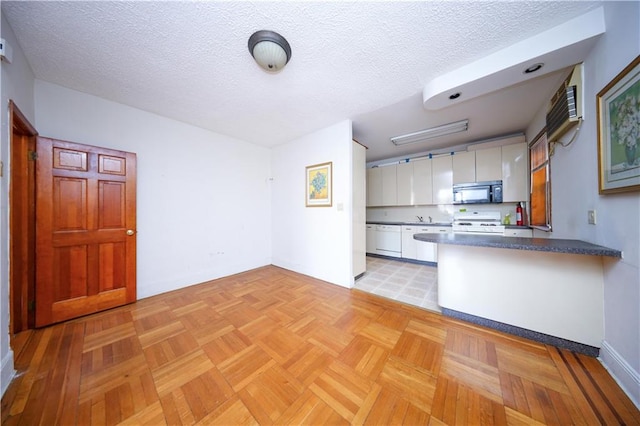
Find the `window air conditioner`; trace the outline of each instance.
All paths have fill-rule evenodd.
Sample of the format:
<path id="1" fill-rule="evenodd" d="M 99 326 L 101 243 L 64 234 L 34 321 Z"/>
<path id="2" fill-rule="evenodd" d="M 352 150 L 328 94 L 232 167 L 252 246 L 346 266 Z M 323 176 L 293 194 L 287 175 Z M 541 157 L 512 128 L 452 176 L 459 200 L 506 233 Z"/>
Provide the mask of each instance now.
<path id="1" fill-rule="evenodd" d="M 572 71 L 559 88 L 551 99 L 549 110 L 546 117 L 547 138 L 549 142 L 557 142 L 565 133 L 576 125 L 582 117 L 582 62 L 574 67 Z"/>

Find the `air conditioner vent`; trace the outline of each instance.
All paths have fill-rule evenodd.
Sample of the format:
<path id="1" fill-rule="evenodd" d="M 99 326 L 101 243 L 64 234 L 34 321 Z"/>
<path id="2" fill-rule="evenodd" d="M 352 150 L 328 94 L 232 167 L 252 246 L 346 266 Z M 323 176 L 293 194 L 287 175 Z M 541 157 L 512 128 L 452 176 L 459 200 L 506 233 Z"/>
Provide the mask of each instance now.
<path id="1" fill-rule="evenodd" d="M 578 64 L 574 68 L 571 73 L 552 97 L 550 107 L 546 117 L 547 137 L 550 142 L 556 141 L 577 124 L 582 115 L 582 101 L 581 97 L 582 89 L 582 64 Z"/>

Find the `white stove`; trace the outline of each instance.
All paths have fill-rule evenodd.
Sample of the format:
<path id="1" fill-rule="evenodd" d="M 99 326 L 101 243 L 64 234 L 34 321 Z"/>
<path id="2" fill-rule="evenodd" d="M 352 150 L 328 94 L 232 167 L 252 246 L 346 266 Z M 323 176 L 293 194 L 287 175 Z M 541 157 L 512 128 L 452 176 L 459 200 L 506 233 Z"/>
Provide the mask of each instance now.
<path id="1" fill-rule="evenodd" d="M 505 232 L 505 227 L 501 222 L 501 212 L 472 212 L 458 212 L 454 213 L 452 228 L 453 233 L 460 234 L 493 235 L 497 234 L 501 235 Z"/>

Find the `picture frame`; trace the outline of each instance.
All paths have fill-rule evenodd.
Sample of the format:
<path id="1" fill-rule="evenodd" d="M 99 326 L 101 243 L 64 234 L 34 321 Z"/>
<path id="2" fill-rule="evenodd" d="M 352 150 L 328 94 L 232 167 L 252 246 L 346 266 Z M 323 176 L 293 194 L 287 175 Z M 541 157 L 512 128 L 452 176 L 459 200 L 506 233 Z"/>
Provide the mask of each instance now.
<path id="1" fill-rule="evenodd" d="M 597 105 L 599 188 L 599 194 L 608 194 L 640 190 L 640 54 L 597 94 Z"/>
<path id="2" fill-rule="evenodd" d="M 309 166 L 306 167 L 306 207 L 332 207 L 332 162 L 323 163 Z"/>

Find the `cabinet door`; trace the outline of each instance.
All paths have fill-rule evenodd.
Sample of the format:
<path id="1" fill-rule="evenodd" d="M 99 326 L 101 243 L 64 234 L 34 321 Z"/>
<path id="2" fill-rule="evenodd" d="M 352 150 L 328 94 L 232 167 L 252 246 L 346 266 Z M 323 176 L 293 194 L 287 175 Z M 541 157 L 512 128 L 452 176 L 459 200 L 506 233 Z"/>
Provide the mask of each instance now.
<path id="1" fill-rule="evenodd" d="M 414 162 L 407 162 L 405 163 L 401 163 L 397 165 L 396 173 L 397 179 L 397 204 L 401 206 L 414 205 Z"/>
<path id="2" fill-rule="evenodd" d="M 417 241 L 417 260 L 431 262 L 437 262 L 437 244 L 435 243 L 421 241 Z"/>
<path id="3" fill-rule="evenodd" d="M 412 226 L 402 226 L 402 245 L 401 256 L 402 258 L 413 259 L 415 260 L 417 257 L 417 245 L 418 241 L 413 239 L 414 233 L 419 232 Z"/>
<path id="4" fill-rule="evenodd" d="M 528 175 L 529 170 L 528 151 L 526 142 L 517 144 L 502 146 L 502 169 L 503 191 L 503 202 L 512 202 L 527 201 L 529 198 Z"/>
<path id="5" fill-rule="evenodd" d="M 453 173 L 453 183 L 461 183 L 476 182 L 476 151 L 470 151 L 468 152 L 458 152 L 452 157 Z"/>
<path id="6" fill-rule="evenodd" d="M 453 192 L 452 187 L 453 181 L 452 160 L 452 156 L 447 155 L 445 156 L 437 157 L 432 159 L 433 196 L 433 200 L 434 204 L 452 204 L 453 200 Z"/>
<path id="7" fill-rule="evenodd" d="M 504 232 L 503 236 L 508 237 L 519 237 L 532 238 L 533 236 L 533 231 L 530 229 L 519 229 L 507 228 Z"/>
<path id="8" fill-rule="evenodd" d="M 366 252 L 375 254 L 376 252 L 376 225 L 367 224 L 366 227 Z"/>
<path id="9" fill-rule="evenodd" d="M 397 169 L 396 164 L 391 166 L 381 167 L 382 173 L 382 205 L 387 206 L 393 206 L 397 205 L 397 177 L 396 173 Z"/>
<path id="10" fill-rule="evenodd" d="M 367 169 L 367 206 L 382 206 L 382 168 L 375 167 Z"/>
<path id="11" fill-rule="evenodd" d="M 476 182 L 502 180 L 502 151 L 501 147 L 495 147 L 476 151 Z"/>
<path id="12" fill-rule="evenodd" d="M 426 159 L 424 160 L 420 160 L 413 162 L 413 185 L 414 205 L 424 205 L 433 204 L 432 168 L 432 164 L 431 160 Z"/>

